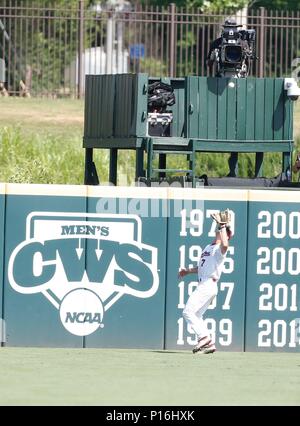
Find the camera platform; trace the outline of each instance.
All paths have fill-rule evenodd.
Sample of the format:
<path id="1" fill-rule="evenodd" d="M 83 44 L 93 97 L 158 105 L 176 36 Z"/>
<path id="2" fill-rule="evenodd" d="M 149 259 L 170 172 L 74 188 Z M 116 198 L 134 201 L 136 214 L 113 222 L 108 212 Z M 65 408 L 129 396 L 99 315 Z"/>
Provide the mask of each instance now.
<path id="1" fill-rule="evenodd" d="M 93 160 L 93 149 L 110 149 L 109 181 L 117 185 L 117 169 L 118 151 L 125 149 L 135 150 L 136 156 L 135 178 L 145 177 L 151 179 L 157 176 L 164 177 L 168 174 L 182 174 L 191 178 L 195 187 L 195 164 L 197 152 L 217 152 L 234 153 L 247 152 L 256 154 L 255 177 L 262 176 L 264 153 L 271 152 L 282 152 L 282 172 L 288 169 L 293 146 L 293 102 L 284 87 L 284 78 L 224 78 L 189 76 L 182 78 L 149 78 L 148 74 L 133 74 L 105 75 L 90 75 L 86 77 L 85 112 L 83 146 L 86 150 L 85 171 L 85 184 L 94 185 L 99 183 L 96 166 Z M 163 112 L 153 113 L 148 106 L 148 86 L 158 81 L 170 85 L 175 96 L 176 101 Z M 167 155 L 185 154 L 187 159 L 186 169 L 167 169 L 166 164 Z M 233 161 L 232 170 L 236 169 L 236 162 Z M 155 164 L 158 156 L 158 166 Z"/>

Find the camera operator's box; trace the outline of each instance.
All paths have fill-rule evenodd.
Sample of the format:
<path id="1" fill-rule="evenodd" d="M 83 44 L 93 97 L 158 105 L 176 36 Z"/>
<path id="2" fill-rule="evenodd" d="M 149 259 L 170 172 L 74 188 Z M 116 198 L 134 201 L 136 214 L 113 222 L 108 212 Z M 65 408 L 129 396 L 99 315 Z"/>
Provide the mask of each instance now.
<path id="1" fill-rule="evenodd" d="M 166 137 L 166 144 L 187 146 L 188 141 L 196 141 L 195 149 L 199 151 L 244 152 L 266 152 L 271 151 L 290 152 L 293 141 L 292 129 L 293 113 L 293 106 L 285 91 L 283 78 L 224 78 L 189 76 L 182 78 L 149 78 L 148 74 L 121 74 L 117 75 L 86 75 L 85 114 L 83 143 L 85 148 L 141 148 L 146 139 L 152 137 L 155 144 L 156 138 Z M 156 111 L 156 124 L 151 124 L 151 112 L 148 105 L 148 88 L 151 83 L 161 80 L 171 86 L 175 97 L 175 103 L 166 109 L 165 117 Z"/>

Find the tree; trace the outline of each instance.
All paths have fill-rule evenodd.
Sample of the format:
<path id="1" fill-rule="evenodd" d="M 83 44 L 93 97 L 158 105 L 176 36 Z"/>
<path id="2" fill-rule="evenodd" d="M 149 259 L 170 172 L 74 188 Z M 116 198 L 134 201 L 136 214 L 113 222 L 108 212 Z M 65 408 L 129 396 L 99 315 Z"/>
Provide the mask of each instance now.
<path id="1" fill-rule="evenodd" d="M 204 9 L 202 11 L 212 11 L 221 10 L 227 9 L 235 11 L 241 9 L 246 6 L 253 8 L 265 7 L 265 8 L 274 10 L 278 9 L 293 10 L 300 10 L 300 4 L 299 0 L 175 0 L 171 1 L 165 0 L 142 0 L 142 3 L 160 6 L 168 6 L 171 2 L 176 4 L 177 7 L 194 8 L 192 7 Z"/>
<path id="2" fill-rule="evenodd" d="M 18 91 L 20 80 L 24 80 L 32 92 L 49 93 L 55 92 L 63 81 L 65 68 L 75 58 L 78 51 L 78 26 L 79 0 L 73 0 L 31 0 L 23 0 L 21 4 L 19 0 L 3 0 L 0 9 L 0 57 L 3 57 L 7 65 L 7 77 L 9 89 L 14 92 Z M 86 11 L 93 5 L 100 2 L 96 0 L 84 0 L 83 5 Z M 89 21 L 87 25 L 92 25 Z"/>
<path id="3" fill-rule="evenodd" d="M 209 1 L 205 1 L 203 2 L 204 10 L 207 11 L 219 11 L 227 9 L 228 10 L 235 11 L 240 10 L 247 6 L 248 2 L 247 0 L 211 0 Z"/>
<path id="4" fill-rule="evenodd" d="M 249 7 L 254 8 L 264 7 L 271 10 L 283 10 L 281 9 L 288 10 L 299 10 L 300 8 L 300 4 L 299 0 L 253 0 L 249 2 Z"/>
<path id="5" fill-rule="evenodd" d="M 141 3 L 152 5 L 161 6 L 169 6 L 170 3 L 174 3 L 178 7 L 183 7 L 187 9 L 192 8 L 200 8 L 204 11 L 214 11 L 218 10 L 227 9 L 234 11 L 238 10 L 246 6 L 249 0 L 176 0 L 172 1 L 164 0 L 145 0 Z"/>

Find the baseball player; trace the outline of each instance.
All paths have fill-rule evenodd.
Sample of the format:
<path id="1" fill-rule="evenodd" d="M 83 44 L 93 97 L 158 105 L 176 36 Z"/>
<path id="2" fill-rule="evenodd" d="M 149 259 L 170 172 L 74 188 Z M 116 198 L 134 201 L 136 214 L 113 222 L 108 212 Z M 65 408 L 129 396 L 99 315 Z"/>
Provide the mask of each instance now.
<path id="1" fill-rule="evenodd" d="M 187 269 L 180 269 L 178 276 L 180 279 L 189 274 L 198 273 L 198 279 L 199 283 L 196 289 L 189 298 L 183 311 L 183 316 L 187 322 L 192 328 L 196 334 L 198 340 L 197 344 L 193 349 L 193 353 L 201 352 L 205 354 L 215 353 L 216 348 L 205 323 L 202 317 L 205 312 L 212 301 L 217 294 L 218 290 L 217 283 L 221 275 L 232 232 L 230 228 L 230 214 L 228 209 L 212 215 L 212 218 L 217 222 L 216 236 L 215 240 L 204 248 L 198 263 L 198 267 Z"/>

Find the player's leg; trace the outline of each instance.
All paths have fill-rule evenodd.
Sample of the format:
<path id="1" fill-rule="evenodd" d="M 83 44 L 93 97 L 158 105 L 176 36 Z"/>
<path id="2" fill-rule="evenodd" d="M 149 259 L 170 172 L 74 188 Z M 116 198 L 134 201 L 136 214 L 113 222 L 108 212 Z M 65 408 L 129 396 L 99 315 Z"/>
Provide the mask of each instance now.
<path id="1" fill-rule="evenodd" d="M 210 337 L 210 342 L 208 342 L 204 347 L 201 340 L 197 343 L 193 350 L 193 354 L 200 351 L 205 354 L 214 353 L 216 350 L 215 343 L 213 337 L 210 333 L 203 318 L 203 315 L 208 308 L 209 306 L 216 296 L 218 292 L 218 288 L 216 283 L 214 282 L 208 287 L 208 291 L 211 296 L 209 303 L 199 309 L 199 310 L 196 314 L 198 317 L 200 322 L 202 322 L 203 326 L 203 331 L 205 335 Z"/>
<path id="2" fill-rule="evenodd" d="M 211 296 L 210 297 L 207 301 L 195 314 L 198 319 L 198 325 L 200 329 L 201 327 L 201 335 L 197 335 L 198 340 L 196 345 L 195 345 L 193 349 L 193 353 L 196 353 L 207 347 L 207 346 L 215 343 L 212 341 L 212 337 L 203 318 L 203 315 L 215 297 L 215 295 Z"/>
<path id="3" fill-rule="evenodd" d="M 203 320 L 203 316 L 206 311 L 216 296 L 218 292 L 218 289 L 216 283 L 212 283 L 204 289 L 203 292 L 206 296 L 202 298 L 206 299 L 206 302 L 202 305 L 200 307 L 195 313 L 198 318 L 199 322 L 203 323 L 202 327 L 205 329 L 205 333 L 209 332 Z"/>
<path id="4" fill-rule="evenodd" d="M 193 321 L 197 324 L 197 333 L 195 329 L 194 331 L 196 332 L 198 341 L 193 349 L 193 353 L 197 353 L 208 346 L 214 344 L 212 338 L 204 320 L 203 315 L 206 311 L 213 300 L 216 296 L 218 292 L 218 288 L 216 282 L 210 280 L 199 286 L 201 290 L 202 298 L 202 303 L 198 305 L 199 309 L 194 312 L 197 319 Z"/>
<path id="5" fill-rule="evenodd" d="M 199 285 L 189 298 L 187 302 L 183 312 L 183 316 L 188 324 L 189 324 L 194 331 L 197 336 L 198 342 L 198 347 L 197 351 L 211 342 L 210 336 L 206 326 L 202 318 L 202 312 L 203 314 L 210 304 L 213 296 L 208 292 L 206 291 L 205 286 Z M 199 316 L 200 311 L 201 315 Z"/>
<path id="6" fill-rule="evenodd" d="M 210 343 L 203 348 L 201 349 L 201 353 L 206 354 L 210 354 L 216 352 L 216 347 L 214 342 L 212 342 Z"/>

